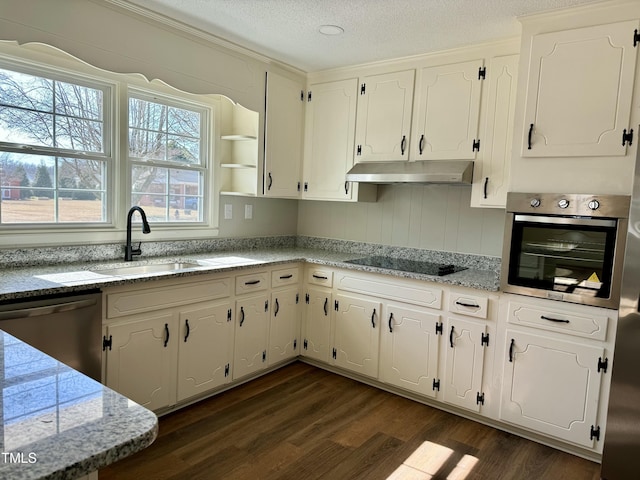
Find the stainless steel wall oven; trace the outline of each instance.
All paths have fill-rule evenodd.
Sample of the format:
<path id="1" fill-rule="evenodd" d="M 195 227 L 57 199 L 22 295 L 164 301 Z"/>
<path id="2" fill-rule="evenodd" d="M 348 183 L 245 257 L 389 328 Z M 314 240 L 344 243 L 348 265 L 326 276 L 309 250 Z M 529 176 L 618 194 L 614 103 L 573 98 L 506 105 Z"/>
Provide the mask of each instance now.
<path id="1" fill-rule="evenodd" d="M 559 194 L 542 194 L 511 192 L 507 198 L 507 214 L 502 258 L 501 289 L 505 292 L 617 309 L 619 305 L 621 278 L 630 202 L 630 196 L 606 195 Z"/>

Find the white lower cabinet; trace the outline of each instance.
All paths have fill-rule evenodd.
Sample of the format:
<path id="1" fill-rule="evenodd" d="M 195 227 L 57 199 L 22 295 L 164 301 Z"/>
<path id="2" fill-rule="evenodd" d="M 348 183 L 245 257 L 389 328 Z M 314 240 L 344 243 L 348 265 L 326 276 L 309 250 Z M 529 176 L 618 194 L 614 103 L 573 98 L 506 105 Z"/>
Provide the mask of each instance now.
<path id="1" fill-rule="evenodd" d="M 192 309 L 181 311 L 179 315 L 178 362 L 177 397 L 178 402 L 221 386 L 230 381 L 230 362 L 233 351 L 233 337 L 232 308 L 229 301 L 212 302 Z"/>
<path id="2" fill-rule="evenodd" d="M 393 302 L 384 306 L 381 330 L 380 367 L 380 380 L 386 383 L 430 397 L 435 397 L 439 387 L 438 380 L 439 349 L 442 325 L 441 316 L 424 308 L 401 304 Z"/>
<path id="3" fill-rule="evenodd" d="M 479 412 L 485 400 L 485 395 L 482 388 L 485 349 L 489 343 L 486 324 L 452 317 L 448 317 L 446 324 L 446 347 L 445 374 L 441 381 L 445 402 Z"/>
<path id="4" fill-rule="evenodd" d="M 300 327 L 299 288 L 297 285 L 290 288 L 280 290 L 271 294 L 271 314 L 269 340 L 268 361 L 269 366 L 291 359 L 297 356 L 299 352 L 298 342 Z"/>
<path id="5" fill-rule="evenodd" d="M 381 303 L 372 299 L 356 296 L 337 294 L 335 301 L 335 322 L 334 345 L 332 351 L 333 363 L 337 366 L 367 376 L 377 378 L 378 374 L 378 358 L 380 333 Z"/>
<path id="6" fill-rule="evenodd" d="M 304 313 L 302 317 L 301 335 L 303 343 L 301 353 L 304 356 L 327 363 L 329 363 L 331 348 L 331 329 L 333 305 L 332 300 L 332 294 L 329 289 L 321 287 L 307 287 L 305 297 Z"/>
<path id="7" fill-rule="evenodd" d="M 176 400 L 176 391 L 175 387 L 178 343 L 178 320 L 177 313 L 149 314 L 134 321 L 107 326 L 107 338 L 110 342 L 107 353 L 106 385 L 116 391 L 151 410 L 155 410 L 174 404 Z"/>
<path id="8" fill-rule="evenodd" d="M 267 364 L 267 348 L 269 333 L 269 297 L 266 293 L 236 300 L 235 323 L 235 345 L 233 375 L 234 380 L 249 375 L 265 368 Z"/>
<path id="9" fill-rule="evenodd" d="M 500 419 L 593 449 L 600 430 L 597 420 L 602 375 L 598 366 L 604 359 L 604 348 L 570 341 L 549 335 L 532 334 L 509 328 L 506 332 L 506 349 L 507 360 L 504 365 L 502 399 L 500 411 Z"/>

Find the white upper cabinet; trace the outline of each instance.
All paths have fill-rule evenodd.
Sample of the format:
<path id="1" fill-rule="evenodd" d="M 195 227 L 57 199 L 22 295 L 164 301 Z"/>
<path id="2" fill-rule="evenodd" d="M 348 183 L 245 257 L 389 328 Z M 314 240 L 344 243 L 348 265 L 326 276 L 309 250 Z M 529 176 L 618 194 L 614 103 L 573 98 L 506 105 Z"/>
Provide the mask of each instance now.
<path id="1" fill-rule="evenodd" d="M 357 108 L 355 161 L 399 161 L 408 160 L 415 74 L 414 70 L 403 71 L 360 78 L 359 94 Z"/>
<path id="2" fill-rule="evenodd" d="M 623 134 L 628 132 L 634 125 L 629 125 L 633 91 L 637 50 L 634 46 L 634 31 L 640 26 L 637 20 L 609 24 L 534 35 L 531 40 L 522 147 L 522 157 L 624 156 L 629 142 L 623 141 Z"/>
<path id="3" fill-rule="evenodd" d="M 300 190 L 303 147 L 304 104 L 305 97 L 303 84 L 269 71 L 267 75 L 266 100 L 265 142 L 264 195 L 269 197 L 290 198 L 298 198 Z"/>
<path id="4" fill-rule="evenodd" d="M 477 151 L 474 145 L 478 138 L 478 126 L 484 61 L 480 59 L 471 61 L 429 67 L 421 69 L 416 94 L 416 112 L 414 122 L 415 126 L 411 149 L 411 159 L 419 160 L 474 159 Z"/>
<path id="5" fill-rule="evenodd" d="M 376 201 L 376 186 L 352 184 L 345 179 L 346 172 L 353 166 L 355 139 L 356 108 L 358 93 L 358 82 L 356 78 L 331 82 L 311 84 L 308 91 L 305 126 L 305 151 L 303 167 L 303 188 L 302 197 L 306 199 L 354 201 L 358 199 Z M 358 197 L 366 191 L 371 192 L 371 198 Z"/>
<path id="6" fill-rule="evenodd" d="M 518 55 L 504 55 L 491 58 L 488 62 L 482 102 L 482 114 L 480 128 L 482 143 L 475 162 L 472 188 L 471 207 L 506 208 L 506 196 L 509 186 L 509 178 L 513 139 L 513 128 L 517 87 Z"/>

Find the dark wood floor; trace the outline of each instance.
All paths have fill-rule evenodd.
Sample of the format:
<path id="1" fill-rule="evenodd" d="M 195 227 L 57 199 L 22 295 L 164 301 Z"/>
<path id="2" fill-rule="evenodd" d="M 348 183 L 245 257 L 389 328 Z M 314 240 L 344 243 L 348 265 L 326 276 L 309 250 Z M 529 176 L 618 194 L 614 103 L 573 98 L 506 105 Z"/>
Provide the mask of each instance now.
<path id="1" fill-rule="evenodd" d="M 324 479 L 386 479 L 417 449 L 427 447 L 435 458 L 444 447 L 451 449 L 441 456 L 444 463 L 429 476 L 398 476 L 393 478 L 556 480 L 599 480 L 600 465 L 368 386 L 302 363 L 295 363 L 219 395 L 161 418 L 159 437 L 150 448 L 100 471 L 100 480 L 221 479 L 282 479 L 301 480 Z M 472 468 L 460 469 L 470 461 Z"/>

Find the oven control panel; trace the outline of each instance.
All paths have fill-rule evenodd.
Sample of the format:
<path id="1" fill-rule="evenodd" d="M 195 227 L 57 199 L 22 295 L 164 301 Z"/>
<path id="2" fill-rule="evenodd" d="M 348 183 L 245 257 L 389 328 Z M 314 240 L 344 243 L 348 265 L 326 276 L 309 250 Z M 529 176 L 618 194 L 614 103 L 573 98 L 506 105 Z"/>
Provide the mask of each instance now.
<path id="1" fill-rule="evenodd" d="M 530 213 L 550 215 L 619 218 L 628 218 L 630 202 L 630 196 L 618 195 L 561 194 L 545 193 L 531 193 L 509 192 L 507 198 L 507 212 L 525 214 Z"/>

